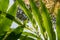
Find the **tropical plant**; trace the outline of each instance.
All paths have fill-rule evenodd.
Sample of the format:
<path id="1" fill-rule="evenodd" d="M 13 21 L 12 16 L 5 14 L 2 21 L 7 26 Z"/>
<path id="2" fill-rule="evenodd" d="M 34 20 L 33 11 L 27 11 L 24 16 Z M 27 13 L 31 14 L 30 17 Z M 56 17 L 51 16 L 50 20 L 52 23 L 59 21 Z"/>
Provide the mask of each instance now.
<path id="1" fill-rule="evenodd" d="M 59 30 L 60 30 L 60 8 L 58 9 L 57 17 L 56 17 L 56 24 L 54 26 L 56 26 L 55 30 L 54 30 L 54 28 L 51 20 L 52 17 L 50 16 L 50 13 L 44 3 L 42 2 L 42 0 L 38 0 L 39 1 L 39 4 L 40 5 L 39 8 L 36 6 L 36 4 L 34 0 L 29 0 L 29 2 L 31 9 L 29 9 L 26 7 L 26 5 L 23 0 L 15 0 L 14 4 L 9 8 L 9 0 L 0 0 L 0 40 L 60 40 L 60 31 Z M 26 16 L 28 17 L 24 21 L 21 21 L 21 19 L 18 18 L 18 17 L 16 17 L 16 13 L 17 13 L 18 5 L 23 10 Z M 18 24 L 18 27 L 14 29 L 13 28 L 11 28 L 11 26 L 13 21 Z M 27 24 L 30 23 L 30 24 Z M 29 25 L 31 25 L 29 26 Z M 56 30 L 56 31 L 55 31 Z"/>

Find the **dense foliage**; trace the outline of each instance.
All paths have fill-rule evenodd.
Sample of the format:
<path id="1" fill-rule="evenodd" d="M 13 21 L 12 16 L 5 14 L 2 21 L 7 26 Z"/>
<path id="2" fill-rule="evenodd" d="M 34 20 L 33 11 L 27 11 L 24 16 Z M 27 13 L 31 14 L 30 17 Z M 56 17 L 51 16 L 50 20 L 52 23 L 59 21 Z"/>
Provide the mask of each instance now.
<path id="1" fill-rule="evenodd" d="M 9 0 L 0 0 L 0 40 L 60 40 L 60 7 L 58 8 L 58 11 L 56 16 L 56 23 L 53 28 L 53 24 L 51 19 L 52 17 L 50 16 L 51 15 L 47 7 L 45 6 L 45 3 L 42 0 L 38 0 L 39 1 L 39 7 L 36 5 L 35 0 L 29 0 L 29 4 L 31 8 L 29 9 L 23 0 L 15 0 L 13 4 L 11 7 L 9 7 Z M 14 22 L 18 24 L 18 27 L 14 29 L 13 28 L 11 28 L 12 23 Z M 18 8 L 21 8 L 23 12 L 23 15 L 21 14 L 22 12 L 20 11 L 21 13 L 19 15 L 17 11 L 18 11 Z M 56 28 L 54 28 L 56 26 Z M 22 17 L 22 16 L 24 16 Z M 29 23 L 31 23 L 29 24 Z M 58 0 L 59 1 L 59 0 Z M 19 10 L 20 10 L 20 9 Z M 30 26 L 29 26 L 30 25 Z"/>

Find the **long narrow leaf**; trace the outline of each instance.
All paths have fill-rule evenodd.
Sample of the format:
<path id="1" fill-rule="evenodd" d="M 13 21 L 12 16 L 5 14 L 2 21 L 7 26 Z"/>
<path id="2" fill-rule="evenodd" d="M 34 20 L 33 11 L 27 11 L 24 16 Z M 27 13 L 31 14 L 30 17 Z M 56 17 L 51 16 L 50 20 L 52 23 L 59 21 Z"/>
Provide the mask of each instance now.
<path id="1" fill-rule="evenodd" d="M 20 5 L 21 8 L 28 17 L 32 23 L 34 26 L 35 24 L 35 19 L 34 21 L 33 17 L 31 13 L 26 7 L 23 1 L 21 0 L 17 0 L 17 1 Z"/>
<path id="2" fill-rule="evenodd" d="M 60 40 L 60 8 L 58 11 L 56 22 L 56 27 L 57 35 L 57 39 Z"/>
<path id="3" fill-rule="evenodd" d="M 42 23 L 42 19 L 40 13 L 38 9 L 33 1 L 34 0 L 29 0 L 31 8 L 33 13 L 32 13 L 34 17 L 34 18 L 41 30 L 40 30 L 43 35 L 45 34 L 43 34 L 44 32 Z"/>
<path id="4" fill-rule="evenodd" d="M 33 40 L 35 39 L 25 36 L 21 35 L 20 40 Z"/>
<path id="5" fill-rule="evenodd" d="M 42 0 L 40 0 L 40 4 L 42 11 L 41 15 L 42 15 L 44 25 L 47 32 L 50 39 L 51 40 L 56 40 L 55 32 L 54 31 L 52 27 L 52 24 L 50 15 L 48 11 L 47 10 L 47 9 L 43 3 Z M 51 30 L 52 30 L 52 31 L 51 32 Z"/>
<path id="6" fill-rule="evenodd" d="M 33 37 L 38 38 L 37 35 L 27 32 L 24 32 L 21 34 Z"/>

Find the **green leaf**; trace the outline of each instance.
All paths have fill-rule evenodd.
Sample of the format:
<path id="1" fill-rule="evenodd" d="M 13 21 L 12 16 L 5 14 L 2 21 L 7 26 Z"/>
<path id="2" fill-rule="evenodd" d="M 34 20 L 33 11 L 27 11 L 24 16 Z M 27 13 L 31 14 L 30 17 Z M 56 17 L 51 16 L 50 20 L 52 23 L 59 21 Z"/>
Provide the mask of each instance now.
<path id="1" fill-rule="evenodd" d="M 5 40 L 17 40 L 21 35 L 23 31 L 24 27 L 25 26 L 18 26 L 17 28 L 13 30 L 13 31 L 3 38 Z"/>
<path id="2" fill-rule="evenodd" d="M 56 27 L 57 35 L 57 39 L 60 40 L 60 9 L 58 9 L 58 12 L 56 20 Z"/>
<path id="3" fill-rule="evenodd" d="M 22 34 L 27 36 L 31 36 L 37 38 L 38 38 L 37 35 L 27 32 L 23 32 Z"/>
<path id="4" fill-rule="evenodd" d="M 38 9 L 35 4 L 33 0 L 29 0 L 31 8 L 33 13 L 32 13 L 34 17 L 34 18 L 41 30 L 40 30 L 43 35 L 45 34 L 43 34 L 44 32 L 43 27 L 42 18 Z"/>
<path id="5" fill-rule="evenodd" d="M 10 8 L 8 11 L 9 14 L 15 17 L 16 17 L 17 5 L 16 1 Z"/>
<path id="6" fill-rule="evenodd" d="M 33 40 L 35 39 L 25 36 L 21 35 L 20 40 Z"/>
<path id="7" fill-rule="evenodd" d="M 15 20 L 14 16 L 10 15 L 11 14 L 6 14 L 6 17 L 11 20 L 13 20 L 11 21 Z"/>
<path id="8" fill-rule="evenodd" d="M 15 22 L 20 25 L 22 25 L 22 22 L 17 18 L 8 13 L 4 12 L 3 11 L 3 16 L 5 16 L 0 18 L 4 18 L 5 17 Z M 2 11 L 1 12 L 2 14 Z M 1 15 L 1 14 L 0 13 L 0 15 Z"/>
<path id="9" fill-rule="evenodd" d="M 20 34 L 16 34 L 13 32 L 12 32 L 3 40 L 16 40 L 20 37 L 21 33 Z"/>
<path id="10" fill-rule="evenodd" d="M 21 0 L 17 0 L 20 5 L 21 8 L 29 18 L 30 20 L 32 18 L 32 14 L 31 13 L 26 7 L 23 1 Z"/>
<path id="11" fill-rule="evenodd" d="M 6 34 L 5 32 L 3 36 L 1 34 L 0 36 L 0 40 L 2 40 Z"/>
<path id="12" fill-rule="evenodd" d="M 0 28 L 1 32 L 0 30 L 0 35 L 3 34 L 5 33 L 3 32 L 9 31 L 11 25 L 13 21 L 12 21 L 9 19 L 4 16 L 6 16 L 4 12 L 2 10 L 2 14 L 0 14 Z M 16 14 L 16 8 L 17 10 L 16 5 L 16 3 L 14 3 L 11 8 L 12 11 L 9 10 L 8 14 L 9 12 L 9 14 L 14 16 L 15 18 L 14 14 Z M 14 10 L 13 11 L 13 9 L 14 9 Z"/>
<path id="13" fill-rule="evenodd" d="M 25 26 L 24 25 L 23 26 L 19 26 L 13 31 L 17 34 L 18 34 L 22 33 Z"/>
<path id="14" fill-rule="evenodd" d="M 47 32 L 50 39 L 51 40 L 56 40 L 56 36 L 54 31 L 52 27 L 52 24 L 50 15 L 47 9 L 42 1 L 43 0 L 40 0 L 40 4 L 42 12 L 43 13 L 41 13 L 44 25 Z M 51 32 L 51 30 L 52 30 L 52 31 Z"/>
<path id="15" fill-rule="evenodd" d="M 34 26 L 36 24 L 35 20 L 34 20 L 32 15 L 31 12 L 32 11 L 30 11 L 26 8 L 25 3 L 21 0 L 17 0 L 17 1 L 20 5 L 21 8 L 30 20 Z"/>
<path id="16" fill-rule="evenodd" d="M 0 0 L 0 10 L 3 11 L 7 11 L 8 5 L 9 4 L 9 0 Z"/>

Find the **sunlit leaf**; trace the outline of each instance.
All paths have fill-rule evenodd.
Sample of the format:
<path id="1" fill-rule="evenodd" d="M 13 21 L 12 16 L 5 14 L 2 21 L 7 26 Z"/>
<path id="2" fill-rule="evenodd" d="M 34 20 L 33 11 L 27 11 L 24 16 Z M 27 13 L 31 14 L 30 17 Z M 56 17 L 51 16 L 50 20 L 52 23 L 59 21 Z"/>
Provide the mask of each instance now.
<path id="1" fill-rule="evenodd" d="M 40 30 L 42 34 L 44 33 L 42 20 L 40 13 L 33 0 L 29 0 L 31 8 L 33 13 L 32 13 L 34 17 L 34 18 L 41 30 Z"/>
<path id="2" fill-rule="evenodd" d="M 3 11 L 7 11 L 8 5 L 9 4 L 9 0 L 0 0 L 0 10 Z"/>
<path id="3" fill-rule="evenodd" d="M 4 16 L 6 16 L 4 12 L 2 10 L 2 14 L 0 14 L 0 31 L 1 29 L 0 33 L 2 33 L 0 35 L 7 31 L 9 31 L 10 27 L 12 23 L 13 22 L 9 19 Z M 16 14 L 16 8 L 17 10 L 16 5 L 16 3 L 14 3 L 11 8 L 12 11 L 7 12 L 10 13 L 11 16 L 13 13 L 13 15 Z M 3 3 L 3 5 L 4 5 L 4 4 Z M 13 11 L 13 9 L 14 9 L 14 10 Z"/>
<path id="4" fill-rule="evenodd" d="M 25 36 L 21 35 L 20 40 L 33 40 L 35 39 Z"/>
<path id="5" fill-rule="evenodd" d="M 16 17 L 17 5 L 16 1 L 10 8 L 9 7 L 8 13 L 13 16 Z"/>
<path id="6" fill-rule="evenodd" d="M 43 13 L 41 13 L 44 25 L 47 32 L 50 39 L 51 40 L 56 40 L 55 32 L 54 31 L 52 27 L 52 24 L 50 15 L 47 9 L 42 1 L 43 0 L 40 0 L 40 4 L 42 12 Z M 51 32 L 51 30 L 52 30 L 52 31 Z"/>
<path id="7" fill-rule="evenodd" d="M 30 36 L 37 38 L 38 38 L 37 35 L 27 32 L 24 32 L 21 34 L 25 35 Z"/>
<path id="8" fill-rule="evenodd" d="M 31 12 L 32 11 L 30 11 L 26 8 L 25 3 L 21 0 L 17 0 L 20 5 L 21 8 L 28 17 L 34 26 L 35 24 L 35 20 L 34 20 L 32 15 Z"/>

